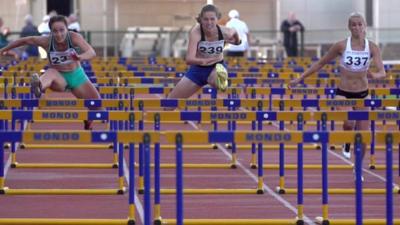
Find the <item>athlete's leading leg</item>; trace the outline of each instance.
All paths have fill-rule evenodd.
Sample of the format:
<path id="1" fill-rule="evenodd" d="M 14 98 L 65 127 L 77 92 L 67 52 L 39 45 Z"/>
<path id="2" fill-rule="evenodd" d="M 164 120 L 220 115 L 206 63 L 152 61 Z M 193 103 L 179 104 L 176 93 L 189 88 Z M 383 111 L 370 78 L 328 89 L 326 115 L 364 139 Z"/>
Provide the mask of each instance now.
<path id="1" fill-rule="evenodd" d="M 32 74 L 31 87 L 36 97 L 39 98 L 44 91 L 48 88 L 50 88 L 54 91 L 62 92 L 66 90 L 67 84 L 65 80 L 57 70 L 51 68 L 46 70 L 44 74 L 40 76 L 36 73 Z"/>
<path id="2" fill-rule="evenodd" d="M 88 79 L 85 83 L 76 88 L 72 90 L 73 95 L 80 99 L 100 99 L 100 94 L 89 80 Z M 84 129 L 87 130 L 92 130 L 92 121 L 86 120 L 84 122 Z M 88 108 L 92 110 L 97 110 L 101 108 L 94 107 L 92 108 Z"/>
<path id="3" fill-rule="evenodd" d="M 169 94 L 167 98 L 189 98 L 201 88 L 202 87 L 198 85 L 186 77 L 183 77 L 177 84 Z"/>

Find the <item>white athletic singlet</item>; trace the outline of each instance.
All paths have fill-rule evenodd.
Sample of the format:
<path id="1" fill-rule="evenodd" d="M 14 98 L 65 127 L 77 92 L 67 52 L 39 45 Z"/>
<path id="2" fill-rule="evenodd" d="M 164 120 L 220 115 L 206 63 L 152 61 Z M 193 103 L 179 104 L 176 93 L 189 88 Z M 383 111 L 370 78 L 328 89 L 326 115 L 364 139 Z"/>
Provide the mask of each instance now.
<path id="1" fill-rule="evenodd" d="M 206 57 L 210 57 L 222 54 L 225 44 L 225 40 L 224 40 L 222 32 L 219 26 L 217 24 L 218 34 L 218 40 L 216 41 L 206 41 L 205 38 L 204 32 L 200 24 L 201 38 L 201 39 L 198 44 L 197 50 L 202 56 Z"/>
<path id="2" fill-rule="evenodd" d="M 362 51 L 356 51 L 351 49 L 351 37 L 348 37 L 347 40 L 346 47 L 345 51 L 344 51 L 340 61 L 340 66 L 346 70 L 353 72 L 364 72 L 368 70 L 371 59 L 371 55 L 369 46 L 369 42 L 366 38 L 365 41 L 365 49 Z"/>
<path id="3" fill-rule="evenodd" d="M 71 54 L 75 51 L 76 51 L 72 44 L 72 43 L 69 32 L 68 31 L 67 38 L 66 36 L 68 46 L 67 50 L 63 51 L 57 51 L 55 47 L 54 38 L 51 34 L 49 48 L 48 53 L 49 51 L 48 57 L 50 64 L 55 65 L 64 65 L 73 63 L 75 61 L 71 58 Z"/>

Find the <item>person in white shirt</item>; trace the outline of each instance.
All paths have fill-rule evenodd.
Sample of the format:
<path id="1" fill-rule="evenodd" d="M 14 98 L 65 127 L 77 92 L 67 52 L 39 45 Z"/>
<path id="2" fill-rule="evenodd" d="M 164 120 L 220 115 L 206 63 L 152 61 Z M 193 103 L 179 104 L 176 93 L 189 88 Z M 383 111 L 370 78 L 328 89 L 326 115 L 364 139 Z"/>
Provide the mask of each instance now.
<path id="1" fill-rule="evenodd" d="M 38 31 L 42 36 L 46 36 L 50 34 L 50 30 L 49 25 L 50 16 L 49 15 L 45 15 L 42 19 L 42 24 L 41 22 L 38 26 Z M 47 54 L 46 50 L 39 46 L 38 48 L 39 50 L 39 54 L 41 59 L 45 59 L 47 58 Z"/>
<path id="2" fill-rule="evenodd" d="M 50 16 L 49 15 L 45 15 L 42 20 L 42 22 L 43 23 L 39 24 L 38 28 L 38 32 L 43 35 L 47 35 L 50 34 L 50 30 L 49 25 Z"/>
<path id="3" fill-rule="evenodd" d="M 241 57 L 245 55 L 244 54 L 249 48 L 249 43 L 250 37 L 249 30 L 247 24 L 243 21 L 239 19 L 239 12 L 234 9 L 229 12 L 229 14 L 230 20 L 227 22 L 226 27 L 232 28 L 236 30 L 241 40 L 242 41 L 240 45 L 235 45 L 229 44 L 227 50 L 227 56 L 237 56 Z"/>
<path id="4" fill-rule="evenodd" d="M 81 28 L 80 29 L 80 25 L 78 21 L 78 17 L 74 14 L 70 14 L 68 18 L 68 29 L 72 31 L 79 32 L 80 32 Z"/>

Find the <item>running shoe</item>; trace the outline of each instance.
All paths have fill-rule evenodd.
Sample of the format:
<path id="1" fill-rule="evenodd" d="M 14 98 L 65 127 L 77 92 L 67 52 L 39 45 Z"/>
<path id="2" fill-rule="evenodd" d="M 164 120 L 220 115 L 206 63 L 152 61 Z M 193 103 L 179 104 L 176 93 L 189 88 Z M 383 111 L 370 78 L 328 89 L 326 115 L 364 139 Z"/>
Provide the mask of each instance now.
<path id="1" fill-rule="evenodd" d="M 351 157 L 350 144 L 343 144 L 342 149 L 342 153 L 345 158 L 350 159 L 351 159 Z"/>
<path id="2" fill-rule="evenodd" d="M 40 98 L 42 94 L 42 87 L 39 76 L 37 73 L 33 73 L 32 75 L 31 82 L 31 90 L 34 94 L 36 98 Z"/>
<path id="3" fill-rule="evenodd" d="M 91 120 L 84 120 L 84 129 L 87 130 L 92 130 L 93 128 L 93 121 Z"/>
<path id="4" fill-rule="evenodd" d="M 215 68 L 216 68 L 216 81 L 215 81 L 217 89 L 224 92 L 226 89 L 228 85 L 228 74 L 226 69 L 222 64 L 218 63 Z"/>

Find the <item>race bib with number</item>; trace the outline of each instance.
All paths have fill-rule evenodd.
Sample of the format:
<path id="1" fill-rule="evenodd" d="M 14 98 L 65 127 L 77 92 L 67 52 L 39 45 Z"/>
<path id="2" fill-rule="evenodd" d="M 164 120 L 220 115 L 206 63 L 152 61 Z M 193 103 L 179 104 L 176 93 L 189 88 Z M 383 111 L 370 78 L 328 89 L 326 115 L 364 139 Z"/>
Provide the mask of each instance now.
<path id="1" fill-rule="evenodd" d="M 365 39 L 365 49 L 362 51 L 355 51 L 351 49 L 351 41 L 349 37 L 346 44 L 346 48 L 341 59 L 341 66 L 347 70 L 354 72 L 363 72 L 368 70 L 371 58 L 371 55 L 369 47 L 369 43 L 367 39 Z"/>
<path id="2" fill-rule="evenodd" d="M 202 55 L 207 57 L 208 56 L 213 56 L 222 54 L 223 52 L 225 42 L 224 40 L 221 40 L 217 41 L 210 42 L 206 41 L 201 41 L 199 42 L 197 51 Z"/>
<path id="3" fill-rule="evenodd" d="M 62 65 L 69 64 L 74 62 L 72 58 L 71 59 L 71 55 L 75 50 L 71 48 L 63 52 L 55 51 L 51 51 L 49 54 L 50 63 L 53 65 Z"/>

